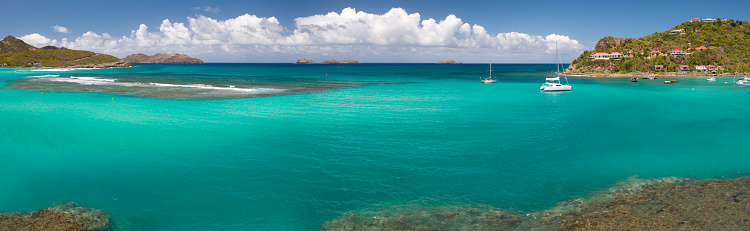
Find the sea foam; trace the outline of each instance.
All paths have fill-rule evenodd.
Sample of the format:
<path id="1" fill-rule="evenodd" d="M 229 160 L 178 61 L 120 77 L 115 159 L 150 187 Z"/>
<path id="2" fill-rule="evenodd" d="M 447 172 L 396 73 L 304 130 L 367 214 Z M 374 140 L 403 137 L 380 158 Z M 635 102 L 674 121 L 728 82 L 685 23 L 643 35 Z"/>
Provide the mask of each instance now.
<path id="1" fill-rule="evenodd" d="M 64 82 L 85 85 L 107 85 L 129 87 L 152 87 L 175 88 L 202 89 L 205 90 L 225 92 L 235 92 L 259 94 L 264 94 L 284 91 L 284 89 L 264 88 L 241 88 L 231 85 L 228 87 L 224 87 L 202 84 L 184 84 L 186 85 L 178 84 L 154 83 L 152 82 L 147 84 L 134 82 L 120 82 L 116 79 L 80 76 L 60 77 L 58 75 L 46 75 L 42 76 L 31 76 L 34 77 L 38 77 L 42 80 L 60 82 Z"/>

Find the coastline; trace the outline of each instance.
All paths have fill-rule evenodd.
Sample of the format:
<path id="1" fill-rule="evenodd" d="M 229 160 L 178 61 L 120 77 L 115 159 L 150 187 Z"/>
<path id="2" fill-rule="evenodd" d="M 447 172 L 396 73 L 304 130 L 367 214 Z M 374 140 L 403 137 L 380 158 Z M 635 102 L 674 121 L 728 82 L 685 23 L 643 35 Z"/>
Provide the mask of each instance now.
<path id="1" fill-rule="evenodd" d="M 570 73 L 566 72 L 561 74 L 567 76 L 579 76 L 599 78 L 613 78 L 636 77 L 698 77 L 721 76 L 735 76 L 750 75 L 748 72 L 736 73 L 710 74 L 705 73 L 683 72 L 650 73 L 637 72 L 623 73 L 578 73 L 572 72 Z"/>
<path id="2" fill-rule="evenodd" d="M 89 69 L 107 68 L 126 67 L 133 67 L 133 65 L 129 63 L 122 61 L 117 61 L 119 62 L 115 62 L 96 64 L 91 64 L 79 65 L 59 67 L 32 67 L 22 66 L 16 67 L 10 66 L 0 67 L 0 68 L 17 69 L 45 69 L 66 68 Z"/>

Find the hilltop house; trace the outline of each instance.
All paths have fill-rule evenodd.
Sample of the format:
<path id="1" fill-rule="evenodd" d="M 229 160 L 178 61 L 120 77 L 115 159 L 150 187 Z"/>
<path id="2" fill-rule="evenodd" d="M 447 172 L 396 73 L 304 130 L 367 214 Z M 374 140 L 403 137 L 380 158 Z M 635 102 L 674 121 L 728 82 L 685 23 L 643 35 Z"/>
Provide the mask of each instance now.
<path id="1" fill-rule="evenodd" d="M 702 71 L 706 71 L 707 69 L 708 68 L 704 65 L 695 65 L 694 68 L 695 66 L 695 70 Z"/>
<path id="2" fill-rule="evenodd" d="M 680 70 L 683 71 L 689 71 L 689 65 L 680 65 Z"/>
<path id="3" fill-rule="evenodd" d="M 679 30 L 674 30 L 670 31 L 670 34 L 682 34 L 685 32 L 681 29 L 677 29 Z"/>
<path id="4" fill-rule="evenodd" d="M 663 69 L 663 65 L 654 65 L 654 70 L 658 71 Z"/>
<path id="5" fill-rule="evenodd" d="M 700 22 L 700 18 L 692 18 L 694 19 L 690 20 L 690 22 Z"/>
<path id="6" fill-rule="evenodd" d="M 670 55 L 683 55 L 688 54 L 686 53 L 681 49 L 678 47 L 676 47 L 670 51 Z"/>
<path id="7" fill-rule="evenodd" d="M 715 19 L 709 18 L 707 18 L 705 19 L 700 20 L 703 22 L 717 22 L 717 20 Z"/>
<path id="8" fill-rule="evenodd" d="M 590 55 L 589 58 L 590 59 L 618 59 L 622 57 L 622 54 L 618 52 L 614 52 L 612 53 L 595 53 Z"/>

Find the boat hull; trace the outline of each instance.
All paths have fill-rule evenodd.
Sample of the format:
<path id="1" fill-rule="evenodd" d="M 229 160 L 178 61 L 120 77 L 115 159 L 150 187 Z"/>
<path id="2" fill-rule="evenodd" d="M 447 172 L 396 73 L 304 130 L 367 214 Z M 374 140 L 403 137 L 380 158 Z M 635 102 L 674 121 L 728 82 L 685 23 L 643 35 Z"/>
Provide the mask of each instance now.
<path id="1" fill-rule="evenodd" d="M 547 91 L 571 91 L 571 86 L 567 85 L 563 85 L 559 86 L 544 86 L 540 87 L 540 90 Z"/>

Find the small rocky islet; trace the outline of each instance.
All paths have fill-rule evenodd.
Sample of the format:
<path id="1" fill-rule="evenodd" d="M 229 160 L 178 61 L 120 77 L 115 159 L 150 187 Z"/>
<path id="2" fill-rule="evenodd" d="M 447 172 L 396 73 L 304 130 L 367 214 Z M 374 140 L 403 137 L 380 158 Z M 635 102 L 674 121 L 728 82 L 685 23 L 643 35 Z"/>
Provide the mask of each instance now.
<path id="1" fill-rule="evenodd" d="M 334 59 L 326 61 L 325 61 L 319 64 L 354 64 L 359 63 L 358 61 L 354 60 L 347 60 L 341 61 Z M 301 58 L 296 61 L 296 64 L 316 64 L 316 62 L 307 59 Z"/>
<path id="2" fill-rule="evenodd" d="M 34 211 L 24 212 L 4 213 L 0 213 L 0 231 L 86 231 L 107 230 L 110 226 L 110 215 L 98 209 L 87 208 L 79 206 L 73 202 L 68 203 Z"/>
<path id="3" fill-rule="evenodd" d="M 671 177 L 655 179 L 640 179 L 634 176 L 589 198 L 584 198 L 562 202 L 550 209 L 534 213 L 524 213 L 485 206 L 449 206 L 439 207 L 417 206 L 404 206 L 372 211 L 346 213 L 339 218 L 326 222 L 320 226 L 321 230 L 339 231 L 348 230 L 746 230 L 750 225 L 750 178 L 745 177 L 732 180 L 695 180 Z"/>

